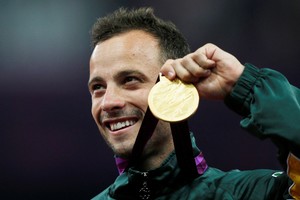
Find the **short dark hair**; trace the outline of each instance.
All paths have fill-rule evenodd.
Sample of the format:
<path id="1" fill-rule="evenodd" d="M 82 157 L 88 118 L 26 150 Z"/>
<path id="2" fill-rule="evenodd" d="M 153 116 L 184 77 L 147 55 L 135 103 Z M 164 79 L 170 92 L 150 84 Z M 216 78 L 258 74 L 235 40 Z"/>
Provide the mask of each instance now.
<path id="1" fill-rule="evenodd" d="M 94 47 L 100 42 L 104 41 L 113 37 L 120 34 L 134 30 L 141 30 L 146 32 L 150 34 L 158 40 L 162 55 L 161 56 L 163 62 L 167 59 L 174 59 L 179 58 L 184 56 L 190 52 L 189 46 L 186 40 L 180 32 L 173 23 L 169 21 L 165 21 L 155 16 L 153 8 L 149 7 L 144 7 L 130 10 L 122 7 L 110 14 L 104 17 L 99 18 L 93 26 L 91 32 L 91 38 L 92 46 Z"/>

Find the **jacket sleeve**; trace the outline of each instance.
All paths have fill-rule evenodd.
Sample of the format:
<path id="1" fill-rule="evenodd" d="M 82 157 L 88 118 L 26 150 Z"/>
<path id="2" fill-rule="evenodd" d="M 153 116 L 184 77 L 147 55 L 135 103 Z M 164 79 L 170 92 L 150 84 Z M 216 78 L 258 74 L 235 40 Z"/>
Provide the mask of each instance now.
<path id="1" fill-rule="evenodd" d="M 300 162 L 300 89 L 290 84 L 284 75 L 278 72 L 270 69 L 259 69 L 252 65 L 247 63 L 244 71 L 231 92 L 225 99 L 225 104 L 233 110 L 243 116 L 243 118 L 240 123 L 241 127 L 258 137 L 262 139 L 269 138 L 279 147 L 279 159 L 294 183 L 294 191 L 300 190 L 295 188 L 300 186 L 300 169 L 299 171 Z"/>

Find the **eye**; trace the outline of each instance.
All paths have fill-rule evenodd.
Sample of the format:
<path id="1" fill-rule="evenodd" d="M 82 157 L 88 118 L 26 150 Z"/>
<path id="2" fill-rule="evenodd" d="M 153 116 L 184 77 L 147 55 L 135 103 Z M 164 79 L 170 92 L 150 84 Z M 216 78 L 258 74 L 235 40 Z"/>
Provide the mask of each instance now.
<path id="1" fill-rule="evenodd" d="M 141 82 L 142 81 L 138 78 L 134 76 L 129 76 L 125 78 L 124 79 L 124 84 L 132 84 L 137 82 Z"/>
<path id="2" fill-rule="evenodd" d="M 93 85 L 92 89 L 94 90 L 98 90 L 103 88 L 103 86 L 99 84 L 94 84 L 96 85 Z"/>
<path id="3" fill-rule="evenodd" d="M 105 87 L 103 85 L 99 84 L 94 84 L 91 86 L 91 90 L 90 88 L 91 93 L 99 92 L 105 89 Z"/>

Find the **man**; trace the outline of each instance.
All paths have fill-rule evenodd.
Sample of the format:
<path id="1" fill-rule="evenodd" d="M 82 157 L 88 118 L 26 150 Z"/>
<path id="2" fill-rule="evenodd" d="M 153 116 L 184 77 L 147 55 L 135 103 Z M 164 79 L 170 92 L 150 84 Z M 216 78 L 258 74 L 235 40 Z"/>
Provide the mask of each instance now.
<path id="1" fill-rule="evenodd" d="M 103 137 L 115 154 L 120 175 L 112 185 L 93 199 L 256 199 L 276 199 L 299 198 L 299 184 L 300 128 L 298 121 L 300 117 L 300 90 L 289 84 L 285 77 L 278 72 L 268 69 L 259 69 L 249 64 L 242 65 L 235 57 L 212 44 L 207 44 L 192 53 L 183 37 L 173 24 L 155 17 L 151 8 L 142 8 L 134 10 L 128 10 L 122 8 L 107 16 L 99 19 L 92 28 L 92 41 L 94 48 L 90 61 L 90 71 L 89 88 L 92 98 L 92 115 Z M 160 72 L 170 80 L 178 78 L 185 82 L 194 84 L 201 98 L 223 100 L 231 109 L 245 117 L 241 122 L 241 126 L 255 135 L 262 138 L 269 137 L 279 146 L 282 154 L 280 158 L 286 160 L 288 155 L 288 167 L 287 172 L 277 173 L 272 170 L 233 171 L 225 172 L 207 166 L 201 153 L 193 141 L 193 147 L 198 175 L 192 179 L 187 178 L 181 173 L 182 169 L 178 166 L 174 146 L 170 123 L 159 120 L 150 138 L 145 145 L 140 158 L 134 165 L 130 165 L 131 154 L 148 106 L 147 100 L 149 92 L 156 82 Z"/>

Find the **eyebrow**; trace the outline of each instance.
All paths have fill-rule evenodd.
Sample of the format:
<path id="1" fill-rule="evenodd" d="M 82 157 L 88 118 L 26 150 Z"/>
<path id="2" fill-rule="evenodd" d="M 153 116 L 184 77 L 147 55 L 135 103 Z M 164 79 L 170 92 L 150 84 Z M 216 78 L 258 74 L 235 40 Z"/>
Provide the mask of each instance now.
<path id="1" fill-rule="evenodd" d="M 128 76 L 132 75 L 136 75 L 140 76 L 143 80 L 147 80 L 148 79 L 145 74 L 144 74 L 137 70 L 123 70 L 125 71 L 121 71 L 114 76 L 115 79 L 117 79 Z"/>
<path id="2" fill-rule="evenodd" d="M 104 79 L 98 76 L 95 77 L 90 80 L 89 79 L 87 86 L 88 84 L 88 88 L 92 87 L 90 86 L 95 82 L 103 82 L 104 80 Z"/>

